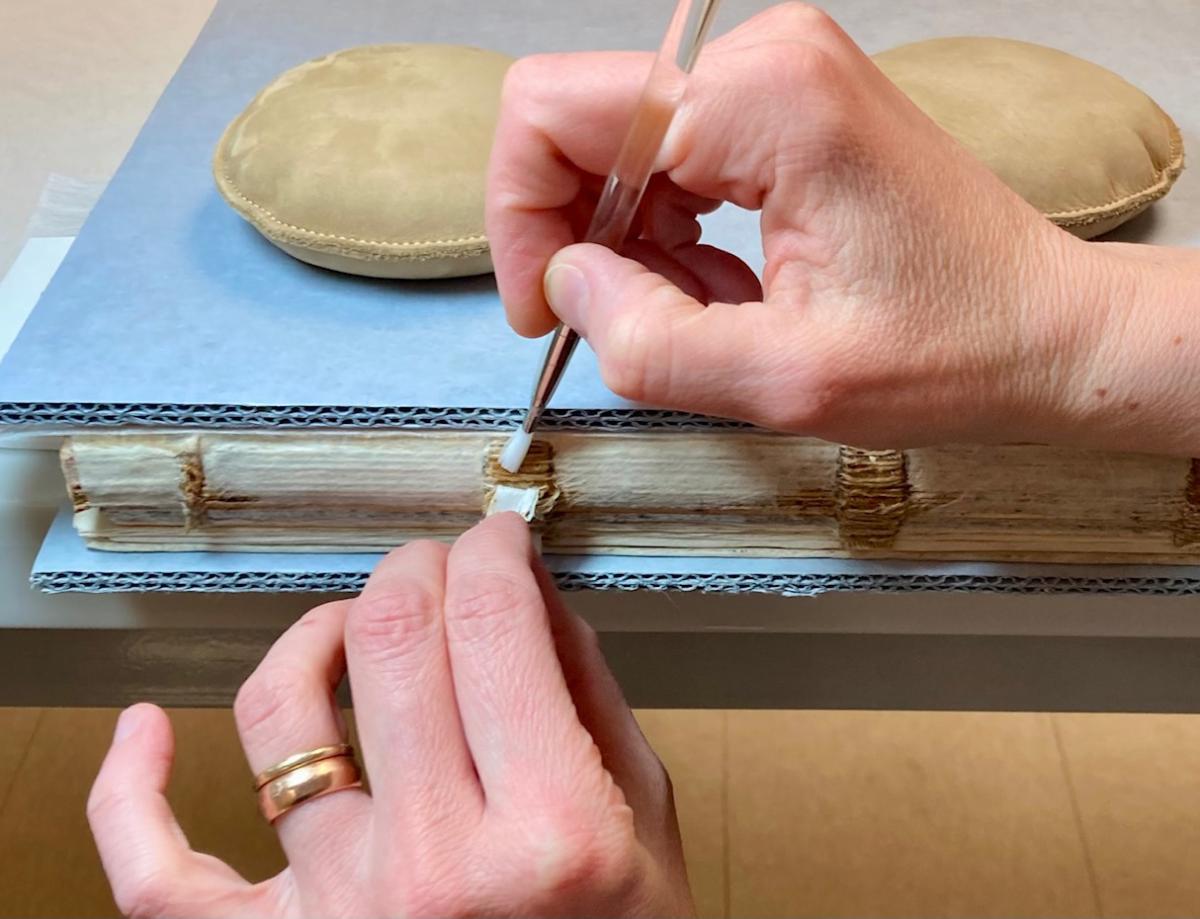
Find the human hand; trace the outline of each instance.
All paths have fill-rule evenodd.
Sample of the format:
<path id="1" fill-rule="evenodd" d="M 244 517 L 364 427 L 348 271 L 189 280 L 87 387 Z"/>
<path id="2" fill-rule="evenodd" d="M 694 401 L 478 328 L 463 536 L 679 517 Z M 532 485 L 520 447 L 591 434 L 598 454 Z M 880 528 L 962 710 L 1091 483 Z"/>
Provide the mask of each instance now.
<path id="1" fill-rule="evenodd" d="M 118 907 L 135 916 L 460 916 L 513 915 L 668 916 L 692 911 L 668 777 L 637 727 L 587 625 L 567 611 L 534 554 L 527 527 L 514 513 L 490 517 L 449 547 L 421 541 L 392 552 L 376 569 L 360 597 L 315 608 L 283 634 L 239 692 L 234 711 L 251 768 L 255 773 L 295 753 L 346 740 L 333 689 L 348 670 L 370 791 L 344 789 L 298 804 L 275 821 L 290 866 L 267 882 L 250 885 L 222 861 L 190 850 L 163 796 L 174 756 L 171 729 L 161 709 L 141 704 L 124 713 L 89 800 L 88 815 Z"/>
<path id="2" fill-rule="evenodd" d="M 606 385 L 622 397 L 666 407 L 744 419 L 773 428 L 867 446 L 899 447 L 940 441 L 1070 440 L 1081 436 L 1093 356 L 1108 317 L 1093 289 L 1095 251 L 1047 222 L 911 103 L 823 12 L 791 2 L 766 11 L 705 47 L 661 154 L 625 259 L 591 244 L 571 246 L 587 222 L 604 174 L 612 164 L 651 61 L 650 55 L 608 53 L 535 56 L 517 62 L 508 73 L 490 169 L 486 225 L 500 290 L 512 326 L 524 335 L 542 335 L 561 317 L 595 349 Z M 724 201 L 760 211 L 766 266 L 761 284 L 735 256 L 700 244 L 697 217 Z"/>

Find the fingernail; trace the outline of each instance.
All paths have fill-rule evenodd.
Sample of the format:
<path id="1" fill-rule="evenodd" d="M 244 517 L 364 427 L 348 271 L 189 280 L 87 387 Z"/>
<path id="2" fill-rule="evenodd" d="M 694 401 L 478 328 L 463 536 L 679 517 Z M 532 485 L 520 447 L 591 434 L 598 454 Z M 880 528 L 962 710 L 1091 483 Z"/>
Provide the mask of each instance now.
<path id="1" fill-rule="evenodd" d="M 136 730 L 139 724 L 139 717 L 132 707 L 124 710 L 120 715 L 117 722 L 114 733 L 113 738 L 114 743 L 119 743 L 131 736 Z"/>
<path id="2" fill-rule="evenodd" d="M 545 274 L 543 283 L 546 300 L 554 313 L 562 320 L 582 335 L 586 332 L 583 326 L 588 303 L 588 286 L 585 276 L 580 270 L 569 264 L 552 264 Z"/>

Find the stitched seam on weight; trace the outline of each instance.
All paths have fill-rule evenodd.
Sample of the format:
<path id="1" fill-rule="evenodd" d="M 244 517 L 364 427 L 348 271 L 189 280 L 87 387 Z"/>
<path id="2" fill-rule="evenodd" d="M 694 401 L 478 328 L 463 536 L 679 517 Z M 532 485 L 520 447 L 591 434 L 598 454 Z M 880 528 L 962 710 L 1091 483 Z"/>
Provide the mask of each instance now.
<path id="1" fill-rule="evenodd" d="M 229 175 L 224 149 L 226 138 L 224 135 L 219 144 L 221 165 L 219 174 L 223 184 L 235 197 L 262 217 L 278 226 L 317 238 L 366 245 L 405 248 L 416 248 L 430 246 L 458 244 L 478 244 L 487 242 L 486 236 L 480 235 L 443 239 L 403 241 L 385 240 L 375 240 L 322 232 L 284 221 L 267 208 L 247 196 Z"/>
<path id="2" fill-rule="evenodd" d="M 1119 216 L 1125 212 L 1152 202 L 1163 196 L 1182 170 L 1184 149 L 1181 132 L 1177 128 L 1170 133 L 1170 160 L 1164 169 L 1157 170 L 1153 182 L 1141 190 L 1127 194 L 1104 203 L 1071 210 L 1051 212 L 1043 216 L 1052 221 L 1087 223 Z M 226 138 L 224 134 L 219 143 L 221 163 L 220 175 L 224 184 L 241 202 L 275 225 L 320 239 L 331 240 L 364 245 L 390 247 L 404 249 L 443 245 L 488 243 L 485 235 L 464 236 L 455 238 L 403 241 L 370 239 L 327 233 L 284 221 L 265 206 L 248 197 L 229 174 L 224 150 Z M 390 256 L 403 259 L 404 254 Z M 226 133 L 233 128 L 232 123 Z"/>
<path id="3" fill-rule="evenodd" d="M 223 177 L 227 185 L 241 201 L 279 226 L 319 238 L 368 245 L 402 247 L 400 248 L 471 243 L 487 243 L 486 236 L 480 235 L 443 239 L 417 240 L 409 241 L 375 240 L 328 233 L 290 223 L 281 219 L 267 208 L 246 196 L 229 176 L 227 172 L 223 172 Z"/>
<path id="4" fill-rule="evenodd" d="M 1049 213 L 1044 216 L 1053 221 L 1077 218 L 1094 217 L 1098 219 L 1120 216 L 1124 211 L 1152 201 L 1165 194 L 1182 170 L 1184 153 L 1182 135 L 1177 129 L 1171 133 L 1169 163 L 1161 170 L 1157 170 L 1153 182 L 1142 190 L 1124 195 L 1105 203 L 1072 210 Z"/>
<path id="5" fill-rule="evenodd" d="M 267 208 L 247 196 L 230 176 L 225 152 L 227 140 L 235 125 L 242 121 L 244 113 L 227 126 L 218 142 L 216 156 L 220 164 L 218 187 L 225 184 L 240 201 L 276 225 L 320 239 L 325 239 L 365 245 L 404 248 L 459 244 L 488 244 L 485 234 L 446 239 L 401 241 L 391 240 L 374 240 L 327 233 L 284 221 Z M 359 56 L 363 54 L 407 43 L 377 43 L 343 49 L 305 62 L 302 67 L 350 56 Z M 410 257 L 406 254 L 374 253 L 384 259 L 405 259 Z M 465 253 L 437 253 L 450 259 L 483 253 L 469 252 Z M 261 96 L 261 91 L 254 101 Z"/>

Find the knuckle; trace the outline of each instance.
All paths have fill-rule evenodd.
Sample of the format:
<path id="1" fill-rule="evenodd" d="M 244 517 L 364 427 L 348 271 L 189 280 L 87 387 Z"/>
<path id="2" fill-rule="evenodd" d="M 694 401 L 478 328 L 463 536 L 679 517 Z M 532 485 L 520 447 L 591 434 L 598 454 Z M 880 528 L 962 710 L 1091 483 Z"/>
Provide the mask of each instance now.
<path id="1" fill-rule="evenodd" d="M 532 863 L 540 867 L 532 882 L 541 893 L 554 896 L 568 896 L 584 891 L 611 893 L 629 885 L 636 876 L 636 854 L 632 834 L 618 831 L 605 822 L 600 826 L 581 820 L 573 807 L 568 806 L 536 825 L 536 858 Z"/>
<path id="2" fill-rule="evenodd" d="M 627 893 L 636 886 L 638 875 L 638 862 L 633 845 L 614 845 L 593 856 L 589 868 L 591 881 L 604 891 L 610 899 L 624 900 Z"/>
<path id="3" fill-rule="evenodd" d="M 90 824 L 94 827 L 108 823 L 112 817 L 120 814 L 124 809 L 123 798 L 117 793 L 107 788 L 103 788 L 97 784 L 93 786 L 86 803 L 85 812 Z"/>
<path id="4" fill-rule="evenodd" d="M 530 587 L 510 573 L 490 571 L 477 571 L 460 578 L 448 606 L 446 620 L 447 631 L 455 638 L 470 639 L 485 639 L 494 638 L 506 631 L 512 621 L 523 609 L 534 601 Z"/>
<path id="5" fill-rule="evenodd" d="M 408 648 L 413 639 L 425 636 L 434 628 L 440 615 L 440 603 L 424 587 L 410 583 L 390 584 L 386 590 L 379 590 L 364 594 L 355 601 L 347 618 L 346 631 L 347 641 L 367 655 L 391 656 Z"/>
<path id="6" fill-rule="evenodd" d="M 773 27 L 788 32 L 790 37 L 809 39 L 825 39 L 841 33 L 832 17 L 822 9 L 811 4 L 802 2 L 783 2 L 769 9 L 765 15 L 770 18 Z"/>
<path id="7" fill-rule="evenodd" d="M 803 112 L 803 131 L 797 133 L 785 132 L 786 141 L 771 160 L 776 170 L 795 163 L 801 164 L 805 173 L 820 172 L 854 160 L 863 155 L 864 133 L 861 76 L 855 76 L 845 62 L 845 55 L 822 44 L 797 41 L 773 43 L 763 50 L 763 72 L 770 74 L 773 82 L 785 87 L 789 103 L 797 113 Z"/>
<path id="8" fill-rule="evenodd" d="M 502 84 L 502 98 L 506 101 L 516 100 L 527 94 L 537 86 L 537 77 L 545 67 L 542 60 L 546 55 L 531 55 L 518 59 L 510 65 L 505 74 Z"/>
<path id="9" fill-rule="evenodd" d="M 563 69 L 562 54 L 534 54 L 517 60 L 507 69 L 501 88 L 501 106 L 528 114 L 533 114 L 543 107 L 547 87 L 556 85 L 561 82 Z"/>
<path id="10" fill-rule="evenodd" d="M 269 725 L 276 727 L 281 718 L 288 724 L 291 719 L 286 714 L 296 706 L 297 699 L 304 697 L 306 688 L 300 675 L 288 668 L 263 664 L 253 673 L 239 689 L 233 707 L 235 720 L 243 736 L 254 736 Z"/>
<path id="11" fill-rule="evenodd" d="M 612 319 L 607 337 L 607 346 L 598 357 L 602 379 L 607 387 L 618 396 L 633 401 L 651 401 L 663 397 L 665 388 L 660 375 L 653 368 L 670 365 L 670 355 L 663 352 L 668 339 L 659 327 L 650 325 L 647 318 L 653 306 L 646 302 L 637 307 L 620 310 Z M 652 345 L 651 334 L 655 340 Z"/>
<path id="12" fill-rule="evenodd" d="M 321 604 L 311 609 L 296 621 L 295 625 L 302 628 L 311 628 L 327 617 L 337 614 L 349 601 L 343 600 L 337 600 Z"/>
<path id="13" fill-rule="evenodd" d="M 651 401 L 647 379 L 647 372 L 644 361 L 633 360 L 627 353 L 609 355 L 600 360 L 601 378 L 607 388 L 616 395 L 624 399 L 635 402 Z"/>

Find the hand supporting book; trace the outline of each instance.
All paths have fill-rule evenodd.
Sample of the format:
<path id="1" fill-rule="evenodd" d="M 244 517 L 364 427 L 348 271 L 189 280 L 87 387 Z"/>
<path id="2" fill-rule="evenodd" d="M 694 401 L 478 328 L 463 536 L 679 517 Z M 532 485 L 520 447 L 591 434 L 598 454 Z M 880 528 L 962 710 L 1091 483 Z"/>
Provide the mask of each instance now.
<path id="1" fill-rule="evenodd" d="M 173 736 L 162 710 L 140 705 L 124 712 L 88 803 L 88 814 L 117 905 L 128 916 L 457 916 L 501 915 L 678 916 L 693 912 L 669 781 L 626 704 L 588 625 L 566 609 L 533 551 L 527 527 L 515 513 L 502 513 L 481 523 L 451 546 L 421 541 L 395 551 L 377 568 L 359 598 L 322 605 L 305 615 L 280 638 L 240 691 L 234 711 L 251 769 L 273 776 L 261 789 L 290 866 L 262 884 L 249 884 L 225 863 L 190 849 L 164 797 L 173 758 Z M 279 803 L 267 786 L 296 789 L 290 777 L 305 771 L 354 779 L 357 773 L 333 691 L 346 671 L 354 694 L 357 731 L 371 794 L 349 781 Z M 325 758 L 299 766 L 295 755 L 311 752 Z M 320 764 L 341 761 L 337 772 Z"/>

